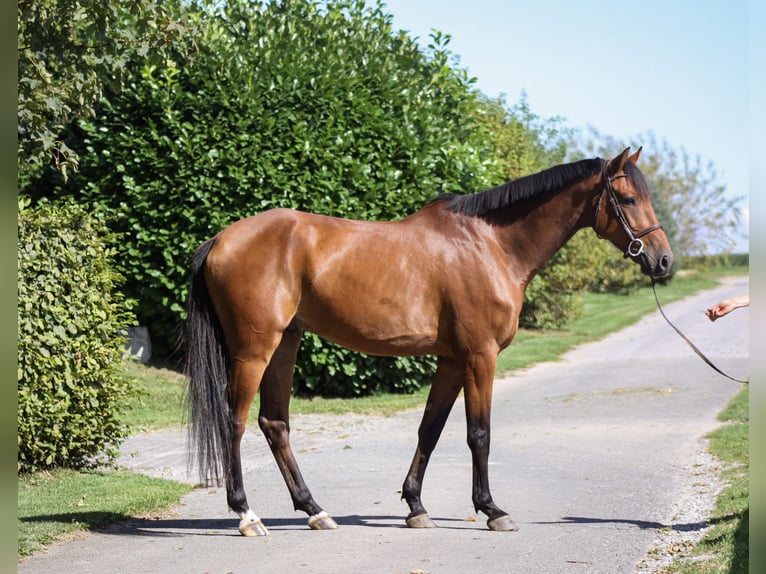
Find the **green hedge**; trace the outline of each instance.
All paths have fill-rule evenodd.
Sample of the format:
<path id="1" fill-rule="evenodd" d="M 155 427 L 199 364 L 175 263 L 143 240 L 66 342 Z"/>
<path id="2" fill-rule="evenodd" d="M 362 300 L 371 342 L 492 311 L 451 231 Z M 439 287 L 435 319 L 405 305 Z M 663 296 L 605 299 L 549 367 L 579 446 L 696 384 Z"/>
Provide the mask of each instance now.
<path id="1" fill-rule="evenodd" d="M 138 321 L 151 329 L 153 350 L 160 356 L 171 354 L 184 319 L 191 256 L 198 245 L 234 221 L 273 207 L 291 207 L 318 213 L 360 219 L 396 219 L 410 214 L 442 192 L 474 192 L 489 186 L 492 157 L 474 127 L 473 113 L 476 96 L 466 72 L 456 69 L 446 45 L 449 39 L 437 34 L 426 53 L 405 33 L 395 32 L 382 6 L 356 1 L 323 2 L 296 0 L 288 2 L 234 2 L 186 5 L 187 16 L 201 31 L 194 39 L 199 49 L 189 60 L 180 54 L 161 68 L 138 61 L 129 63 L 133 76 L 122 92 L 107 94 L 96 118 L 81 118 L 66 141 L 81 154 L 80 170 L 65 183 L 54 173 L 27 185 L 26 191 L 38 197 L 72 197 L 104 214 L 113 229 L 124 237 L 117 247 L 126 275 L 125 291 L 136 300 Z M 338 388 L 337 371 L 370 372 L 373 389 L 409 390 L 425 381 L 418 373 L 431 371 L 430 360 L 410 370 L 391 369 L 391 360 L 351 355 L 326 343 L 306 344 L 299 358 L 304 387 L 324 394 L 320 380 Z"/>
<path id="2" fill-rule="evenodd" d="M 45 203 L 30 209 L 22 201 L 18 218 L 18 471 L 24 472 L 57 467 L 80 468 L 114 456 L 116 447 L 127 432 L 119 419 L 120 408 L 130 387 L 119 367 L 124 340 L 120 335 L 134 321 L 130 304 L 117 289 L 123 279 L 113 270 L 114 236 L 102 222 L 88 215 L 82 208 L 69 204 L 54 206 Z"/>

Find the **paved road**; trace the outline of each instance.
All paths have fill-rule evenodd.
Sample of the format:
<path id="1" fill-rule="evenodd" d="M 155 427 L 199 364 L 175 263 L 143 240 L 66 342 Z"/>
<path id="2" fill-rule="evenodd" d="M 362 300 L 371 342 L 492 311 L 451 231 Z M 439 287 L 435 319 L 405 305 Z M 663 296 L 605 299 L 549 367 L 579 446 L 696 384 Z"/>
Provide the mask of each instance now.
<path id="1" fill-rule="evenodd" d="M 698 461 L 704 450 L 703 436 L 717 426 L 716 415 L 741 386 L 718 375 L 696 357 L 656 312 L 626 330 L 568 353 L 560 362 L 543 364 L 495 383 L 490 478 L 496 502 L 511 513 L 521 530 L 512 534 L 487 531 L 483 517 L 475 515 L 470 500 L 471 469 L 461 403 L 456 405 L 425 478 L 423 500 L 440 528 L 414 531 L 403 527 L 407 509 L 398 492 L 413 453 L 420 411 L 384 418 L 301 416 L 294 418 L 293 444 L 314 497 L 334 516 L 341 527 L 335 531 L 309 531 L 304 516 L 293 511 L 286 489 L 258 431 L 247 433 L 245 480 L 251 504 L 272 532 L 267 538 L 239 537 L 236 516 L 227 512 L 224 489 L 198 489 L 186 497 L 173 515 L 157 519 L 136 520 L 53 548 L 18 565 L 23 574 L 75 572 L 216 573 L 456 573 L 633 574 L 662 529 L 700 530 L 701 521 L 688 522 L 686 507 L 695 503 L 691 485 L 714 488 L 701 473 Z M 719 365 L 740 378 L 749 374 L 749 309 L 740 310 L 712 324 L 701 313 L 710 303 L 748 290 L 747 279 L 738 279 L 716 289 L 667 306 L 665 311 Z M 184 441 L 178 433 L 155 433 L 133 437 L 124 446 L 123 463 L 143 472 L 185 480 Z"/>

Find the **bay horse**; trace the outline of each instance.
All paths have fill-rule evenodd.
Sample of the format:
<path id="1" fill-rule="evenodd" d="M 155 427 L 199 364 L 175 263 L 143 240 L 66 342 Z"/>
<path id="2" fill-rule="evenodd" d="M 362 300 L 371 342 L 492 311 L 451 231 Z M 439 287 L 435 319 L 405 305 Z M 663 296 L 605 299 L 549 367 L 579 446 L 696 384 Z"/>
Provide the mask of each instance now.
<path id="1" fill-rule="evenodd" d="M 631 155 L 629 147 L 612 160 L 588 159 L 556 166 L 476 194 L 441 196 L 402 220 L 383 222 L 355 221 L 279 208 L 237 221 L 200 246 L 194 256 L 186 329 L 186 365 L 190 462 L 196 462 L 202 482 L 225 480 L 228 506 L 240 516 L 239 533 L 249 537 L 269 532 L 247 503 L 241 467 L 240 445 L 251 404 L 259 389 L 261 397 L 258 421 L 289 490 L 295 509 L 306 512 L 311 529 L 334 529 L 338 524 L 314 500 L 301 474 L 290 445 L 289 405 L 294 366 L 303 331 L 309 330 L 340 345 L 362 353 L 390 356 L 437 355 L 437 367 L 419 429 L 417 446 L 401 492 L 410 510 L 405 523 L 412 528 L 435 527 L 420 498 L 426 466 L 460 390 L 464 393 L 468 441 L 473 463 L 472 498 L 476 511 L 486 514 L 491 531 L 512 531 L 518 529 L 508 513 L 494 503 L 489 484 L 490 412 L 497 355 L 514 339 L 526 287 L 535 275 L 578 229 L 590 227 L 641 266 L 642 272 L 657 279 L 668 275 L 672 261 L 671 247 L 653 209 L 646 181 L 636 164 L 641 148 Z"/>

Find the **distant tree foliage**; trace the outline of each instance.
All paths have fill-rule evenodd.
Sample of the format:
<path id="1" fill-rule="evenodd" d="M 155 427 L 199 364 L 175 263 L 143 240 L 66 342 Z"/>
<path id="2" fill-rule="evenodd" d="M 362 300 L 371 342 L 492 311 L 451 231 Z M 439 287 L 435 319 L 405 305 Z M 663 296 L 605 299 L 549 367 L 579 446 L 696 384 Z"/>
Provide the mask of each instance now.
<path id="1" fill-rule="evenodd" d="M 573 134 L 572 129 L 565 126 L 563 117 L 543 118 L 533 113 L 526 99 L 526 95 L 523 91 L 519 102 L 514 105 L 508 105 L 505 95 L 495 99 L 482 98 L 478 110 L 481 126 L 486 137 L 491 140 L 495 153 L 499 179 L 508 180 L 531 174 L 564 162 L 570 140 Z"/>

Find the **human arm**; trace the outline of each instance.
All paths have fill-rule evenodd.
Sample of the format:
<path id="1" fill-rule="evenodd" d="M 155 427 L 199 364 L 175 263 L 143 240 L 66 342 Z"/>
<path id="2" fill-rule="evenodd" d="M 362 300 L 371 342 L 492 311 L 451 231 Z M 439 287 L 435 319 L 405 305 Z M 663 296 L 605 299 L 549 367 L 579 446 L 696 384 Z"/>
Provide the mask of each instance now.
<path id="1" fill-rule="evenodd" d="M 705 314 L 712 322 L 719 318 L 738 308 L 749 306 L 749 293 L 740 296 L 728 299 L 722 300 L 706 310 Z"/>

